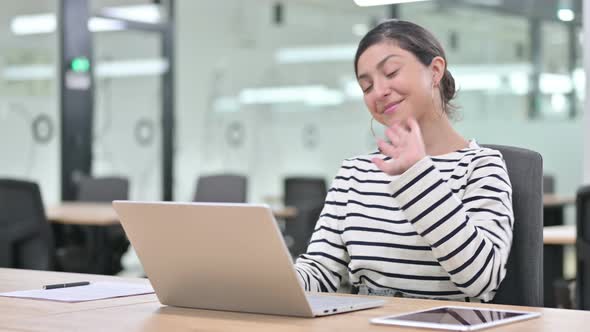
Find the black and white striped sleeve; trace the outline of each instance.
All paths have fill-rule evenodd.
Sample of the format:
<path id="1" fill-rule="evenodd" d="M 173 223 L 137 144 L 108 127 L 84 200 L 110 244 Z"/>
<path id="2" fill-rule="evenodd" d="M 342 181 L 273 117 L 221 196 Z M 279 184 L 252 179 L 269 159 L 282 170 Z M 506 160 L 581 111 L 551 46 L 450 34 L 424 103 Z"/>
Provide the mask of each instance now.
<path id="1" fill-rule="evenodd" d="M 295 267 L 300 282 L 307 291 L 330 292 L 336 292 L 344 275 L 347 271 L 350 258 L 341 237 L 343 230 L 342 224 L 346 216 L 346 207 L 348 186 L 342 175 L 346 170 L 341 168 L 328 193 L 324 207 L 317 222 L 306 253 L 300 256 L 296 262 Z"/>
<path id="2" fill-rule="evenodd" d="M 466 295 L 488 301 L 492 299 L 506 272 L 505 268 L 512 241 L 513 218 L 511 185 L 504 162 L 499 152 L 492 150 L 481 150 L 471 161 L 466 174 L 467 178 L 463 188 L 453 188 L 445 181 L 431 158 L 426 157 L 414 165 L 390 184 L 393 196 L 397 200 L 408 219 L 425 241 L 431 246 L 433 254 L 444 270 L 448 272 L 453 283 Z M 462 200 L 457 193 L 464 190 Z"/>

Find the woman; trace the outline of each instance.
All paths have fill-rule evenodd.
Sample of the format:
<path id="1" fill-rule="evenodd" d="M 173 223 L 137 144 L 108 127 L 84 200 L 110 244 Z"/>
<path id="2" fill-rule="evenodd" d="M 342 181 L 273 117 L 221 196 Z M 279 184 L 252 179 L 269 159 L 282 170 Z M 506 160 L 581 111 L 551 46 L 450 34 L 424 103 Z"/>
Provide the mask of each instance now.
<path id="1" fill-rule="evenodd" d="M 379 24 L 361 40 L 355 58 L 355 72 L 367 106 L 373 118 L 386 127 L 387 141 L 377 139 L 378 152 L 345 160 L 336 176 L 306 253 L 295 264 L 301 282 L 308 291 L 335 292 L 345 278 L 362 294 L 438 298 L 472 301 L 490 301 L 505 276 L 505 268 L 511 245 L 513 221 L 511 186 L 502 156 L 498 151 L 480 147 L 475 141 L 468 141 L 454 130 L 449 120 L 453 107 L 450 103 L 455 94 L 454 80 L 448 70 L 444 51 L 433 35 L 418 25 L 404 21 L 392 20 Z"/>

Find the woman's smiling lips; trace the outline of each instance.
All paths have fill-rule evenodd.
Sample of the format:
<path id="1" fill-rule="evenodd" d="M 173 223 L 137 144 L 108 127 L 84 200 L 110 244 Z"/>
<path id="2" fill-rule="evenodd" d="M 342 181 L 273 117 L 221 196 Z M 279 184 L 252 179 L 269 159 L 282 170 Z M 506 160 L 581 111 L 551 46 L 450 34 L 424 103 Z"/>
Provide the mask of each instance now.
<path id="1" fill-rule="evenodd" d="M 383 112 L 385 115 L 389 115 L 395 112 L 397 109 L 399 105 L 402 101 L 398 101 L 400 102 L 396 102 L 388 104 L 385 107 L 385 111 Z"/>

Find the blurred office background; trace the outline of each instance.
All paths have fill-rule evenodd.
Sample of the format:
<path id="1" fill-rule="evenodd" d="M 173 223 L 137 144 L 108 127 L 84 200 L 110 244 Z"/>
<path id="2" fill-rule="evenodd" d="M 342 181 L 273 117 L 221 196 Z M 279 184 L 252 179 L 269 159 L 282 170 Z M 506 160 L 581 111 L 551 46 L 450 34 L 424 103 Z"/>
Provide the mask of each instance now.
<path id="1" fill-rule="evenodd" d="M 354 77 L 352 60 L 355 48 L 362 35 L 376 23 L 393 15 L 426 26 L 440 39 L 447 51 L 449 66 L 458 84 L 459 119 L 456 124 L 462 134 L 483 143 L 509 144 L 533 149 L 543 154 L 546 173 L 554 175 L 556 193 L 573 194 L 583 178 L 583 112 L 585 78 L 582 57 L 581 1 L 536 0 L 532 1 L 425 1 L 395 6 L 358 7 L 351 1 L 332 0 L 312 1 L 240 0 L 202 1 L 177 0 L 175 6 L 176 45 L 175 114 L 176 119 L 173 196 L 175 200 L 191 200 L 199 174 L 232 172 L 249 176 L 248 201 L 261 202 L 282 194 L 282 178 L 289 175 L 322 176 L 329 182 L 344 158 L 375 149 L 369 129 L 369 117 Z M 3 50 L 0 64 L 1 176 L 25 177 L 40 183 L 46 205 L 60 201 L 60 140 L 58 64 L 58 39 L 54 29 L 47 29 L 43 20 L 56 13 L 58 1 L 24 0 L 2 4 L 0 44 Z M 130 199 L 155 200 L 162 198 L 160 104 L 160 75 L 168 66 L 160 54 L 160 35 L 126 30 L 96 31 L 93 36 L 95 84 L 92 165 L 92 175 L 119 174 L 130 178 Z M 93 0 L 92 10 L 124 6 L 136 10 L 138 17 L 156 20 L 163 18 L 158 2 L 127 0 Z M 571 7 L 572 21 L 559 11 Z"/>
<path id="2" fill-rule="evenodd" d="M 447 52 L 449 67 L 457 82 L 459 111 L 456 126 L 463 135 L 483 143 L 521 146 L 542 153 L 545 173 L 554 178 L 554 193 L 573 196 L 584 180 L 584 126 L 585 78 L 583 56 L 582 0 L 439 0 L 360 8 L 351 0 L 272 0 L 174 1 L 173 13 L 166 12 L 170 1 L 126 0 L 91 0 L 89 16 L 117 8 L 127 19 L 153 23 L 172 20 L 175 31 L 172 59 L 162 57 L 162 34 L 128 29 L 95 17 L 89 27 L 92 34 L 94 95 L 91 165 L 90 176 L 121 176 L 128 179 L 130 200 L 159 200 L 167 197 L 162 160 L 168 152 L 172 157 L 171 200 L 193 201 L 198 177 L 214 174 L 239 174 L 247 177 L 247 201 L 283 206 L 287 177 L 321 178 L 328 186 L 344 158 L 375 150 L 369 127 L 370 117 L 356 82 L 352 63 L 356 46 L 363 34 L 380 21 L 392 17 L 413 21 L 431 30 L 440 39 Z M 28 179 L 39 184 L 46 207 L 62 201 L 61 155 L 60 126 L 59 36 L 55 24 L 60 1 L 23 0 L 3 2 L 0 18 L 0 106 L 0 177 Z M 162 110 L 165 73 L 174 67 L 174 113 L 173 150 L 167 152 L 163 144 Z M 573 207 L 568 207 L 565 223 L 574 223 Z"/>

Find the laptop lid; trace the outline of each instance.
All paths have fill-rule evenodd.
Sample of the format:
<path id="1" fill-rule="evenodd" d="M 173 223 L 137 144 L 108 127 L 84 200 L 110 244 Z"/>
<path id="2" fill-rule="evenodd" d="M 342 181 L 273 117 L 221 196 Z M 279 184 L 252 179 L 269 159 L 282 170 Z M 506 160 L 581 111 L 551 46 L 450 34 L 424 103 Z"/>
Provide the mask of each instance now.
<path id="1" fill-rule="evenodd" d="M 292 260 L 270 209 L 264 205 L 228 203 L 191 203 L 114 201 L 113 205 L 120 218 L 121 223 L 141 262 L 162 304 L 185 307 L 220 310 L 311 317 L 313 314 L 305 294 L 297 279 Z"/>

